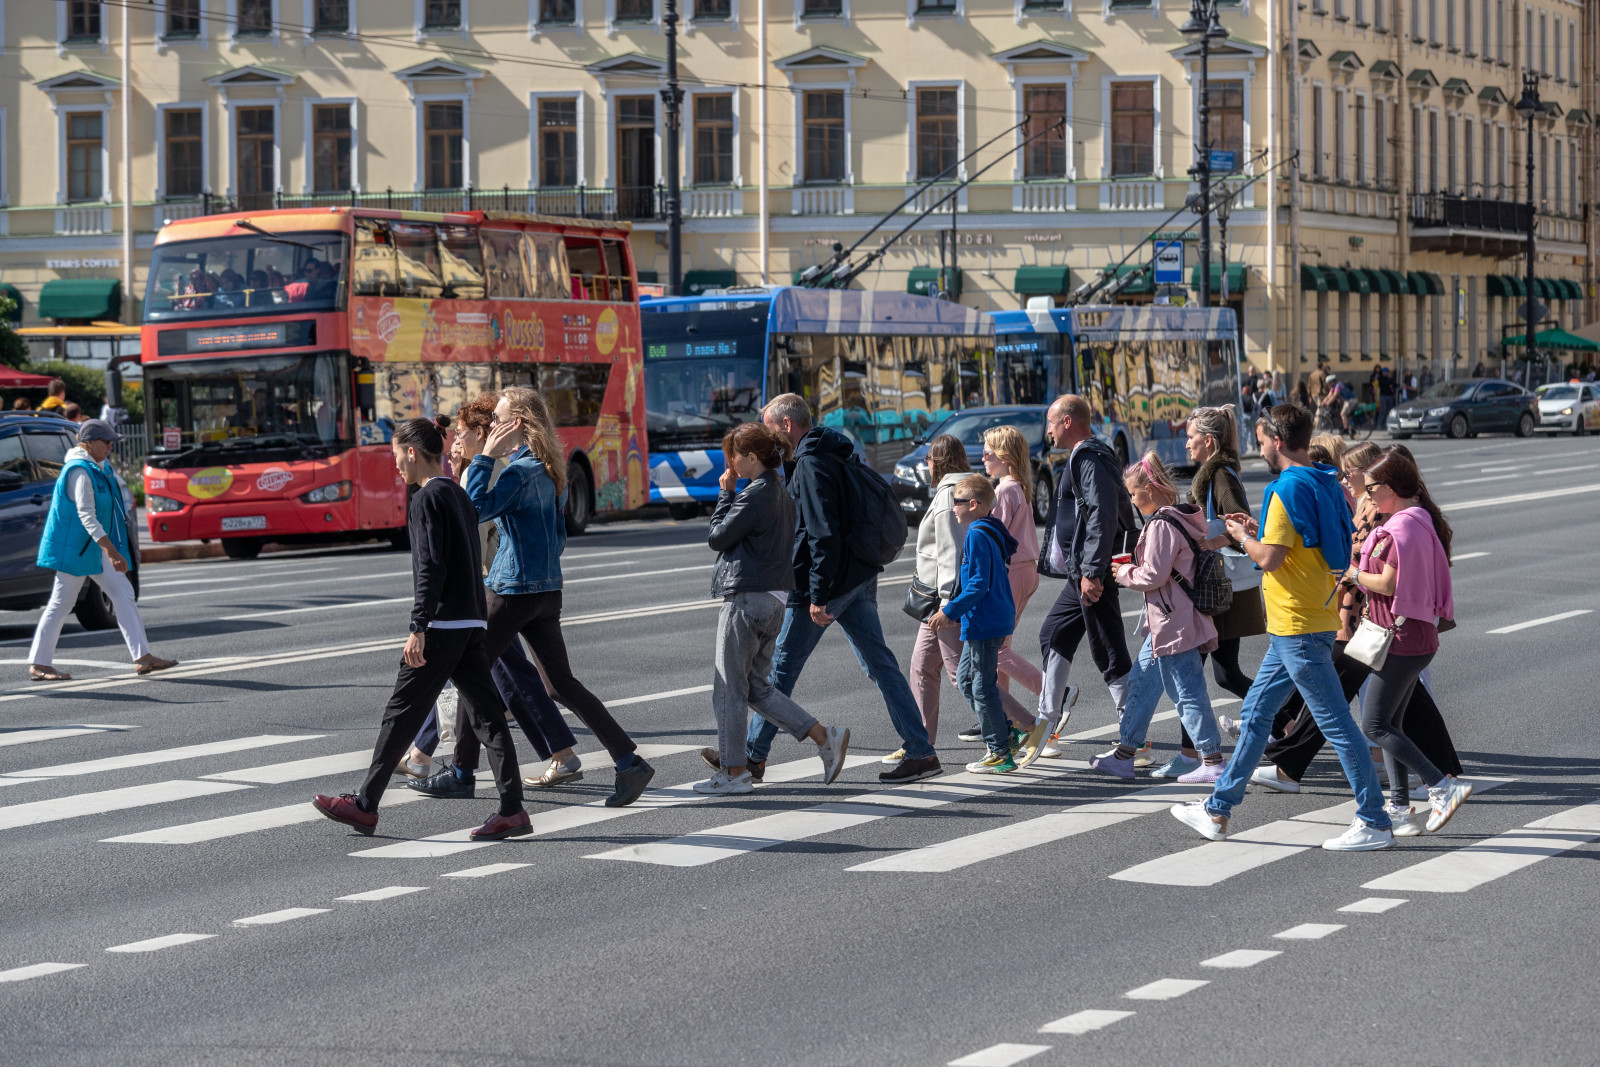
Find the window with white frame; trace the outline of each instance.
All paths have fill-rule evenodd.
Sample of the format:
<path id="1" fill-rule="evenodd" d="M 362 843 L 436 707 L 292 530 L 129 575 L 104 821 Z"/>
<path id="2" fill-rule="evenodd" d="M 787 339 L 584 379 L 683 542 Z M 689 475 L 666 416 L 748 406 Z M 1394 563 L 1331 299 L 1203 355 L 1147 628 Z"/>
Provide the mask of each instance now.
<path id="1" fill-rule="evenodd" d="M 1565 207 L 1564 184 L 1564 139 L 1554 137 L 1552 182 L 1553 190 L 1553 204 L 1556 211 L 1564 211 Z"/>
<path id="2" fill-rule="evenodd" d="M 918 179 L 943 178 L 954 181 L 959 153 L 959 123 L 958 90 L 956 86 L 920 86 L 915 89 L 915 174 Z"/>
<path id="3" fill-rule="evenodd" d="M 1444 42 L 1448 51 L 1456 51 L 1456 12 L 1457 0 L 1443 0 L 1445 7 L 1445 37 Z"/>
<path id="4" fill-rule="evenodd" d="M 102 6 L 99 0 L 65 0 L 65 23 L 63 39 L 66 44 L 101 43 L 103 36 L 104 26 Z"/>
<path id="5" fill-rule="evenodd" d="M 1067 174 L 1067 141 L 1066 130 L 1067 108 L 1067 90 L 1065 84 L 1026 85 L 1021 92 L 1026 123 L 1023 129 L 1023 175 L 1025 179 L 1064 179 Z"/>
<path id="6" fill-rule="evenodd" d="M 1367 107 L 1367 99 L 1364 94 L 1358 93 L 1354 97 L 1353 122 L 1353 179 L 1357 184 L 1364 185 L 1368 183 L 1367 154 L 1368 132 Z"/>
<path id="7" fill-rule="evenodd" d="M 1568 160 L 1569 166 L 1569 183 L 1568 187 L 1569 205 L 1569 213 L 1576 218 L 1582 215 L 1582 201 L 1580 179 L 1580 164 L 1579 160 L 1580 144 L 1579 139 L 1572 139 L 1569 144 Z"/>
<path id="8" fill-rule="evenodd" d="M 1386 114 L 1390 104 L 1382 98 L 1375 98 L 1373 109 L 1373 136 L 1372 143 L 1373 177 L 1374 183 L 1380 187 L 1384 186 L 1389 178 L 1387 167 L 1389 157 L 1387 139 L 1388 124 Z"/>
<path id="9" fill-rule="evenodd" d="M 1568 46 L 1567 50 L 1568 62 L 1567 80 L 1572 84 L 1578 84 L 1577 63 L 1578 50 L 1577 41 L 1577 25 L 1575 20 L 1568 20 L 1567 27 L 1567 38 Z"/>
<path id="10" fill-rule="evenodd" d="M 1325 140 L 1324 113 L 1324 88 L 1315 84 L 1312 88 L 1312 103 L 1310 117 L 1312 141 L 1312 174 L 1317 177 L 1325 177 L 1327 173 L 1327 157 Z"/>
<path id="11" fill-rule="evenodd" d="M 273 106 L 239 105 L 233 111 L 234 137 L 235 190 L 242 210 L 253 210 L 269 207 L 277 187 L 276 110 Z"/>
<path id="12" fill-rule="evenodd" d="M 465 157 L 465 102 L 461 100 L 441 100 L 423 102 L 423 185 L 426 190 L 453 190 L 463 188 Z"/>
<path id="13" fill-rule="evenodd" d="M 236 0 L 237 6 L 236 21 L 234 33 L 236 37 L 255 37 L 270 36 L 274 31 L 274 0 Z"/>
<path id="14" fill-rule="evenodd" d="M 1357 26 L 1364 26 L 1368 25 L 1368 21 L 1366 17 L 1366 0 L 1354 0 L 1354 21 Z"/>
<path id="15" fill-rule="evenodd" d="M 1482 149 L 1482 177 L 1483 195 L 1487 198 L 1498 198 L 1498 192 L 1495 188 L 1493 125 L 1485 121 L 1480 130 Z"/>
<path id="16" fill-rule="evenodd" d="M 1413 190 L 1417 192 L 1431 192 L 1424 181 L 1423 164 L 1425 130 L 1424 126 L 1423 111 L 1421 107 L 1414 107 L 1412 111 L 1412 151 L 1410 178 Z"/>
<path id="17" fill-rule="evenodd" d="M 579 100 L 575 97 L 538 98 L 536 106 L 538 165 L 537 183 L 544 188 L 570 188 L 579 184 L 580 176 L 579 134 Z"/>
<path id="18" fill-rule="evenodd" d="M 725 185 L 733 183 L 735 167 L 734 150 L 735 131 L 734 98 L 732 93 L 699 93 L 694 95 L 691 119 L 692 129 L 693 182 L 698 185 Z"/>
<path id="19" fill-rule="evenodd" d="M 1462 4 L 1461 13 L 1461 46 L 1463 53 L 1469 55 L 1473 54 L 1473 7 L 1475 0 L 1461 0 Z"/>
<path id="20" fill-rule="evenodd" d="M 462 13 L 463 0 L 423 0 L 422 23 L 421 28 L 424 32 L 451 31 L 464 29 Z"/>
<path id="21" fill-rule="evenodd" d="M 1422 32 L 1422 0 L 1414 0 L 1409 4 L 1410 18 L 1410 35 L 1412 40 L 1419 43 L 1423 41 Z"/>
<path id="22" fill-rule="evenodd" d="M 314 192 L 338 192 L 349 191 L 354 187 L 352 162 L 353 134 L 352 105 L 344 103 L 312 104 L 312 187 Z"/>
<path id="23" fill-rule="evenodd" d="M 1553 21 L 1552 30 L 1552 65 L 1554 77 L 1558 80 L 1564 80 L 1564 69 L 1562 59 L 1562 29 L 1561 20 L 1558 18 Z"/>
<path id="24" fill-rule="evenodd" d="M 959 10 L 959 0 L 911 0 L 911 10 L 917 15 L 956 15 Z"/>
<path id="25" fill-rule="evenodd" d="M 654 0 L 615 0 L 615 11 L 614 22 L 646 22 L 653 21 L 655 17 L 655 5 Z"/>
<path id="26" fill-rule="evenodd" d="M 1540 12 L 1538 17 L 1539 29 L 1539 39 L 1538 69 L 1546 78 L 1551 74 L 1550 57 L 1548 41 L 1548 17 L 1544 12 Z"/>
<path id="27" fill-rule="evenodd" d="M 805 90 L 801 98 L 802 112 L 803 180 L 808 183 L 844 182 L 847 171 L 846 149 L 847 141 L 845 92 L 837 89 Z"/>
<path id="28" fill-rule="evenodd" d="M 1510 194 L 1508 147 L 1508 133 L 1506 124 L 1499 124 L 1496 131 L 1496 157 L 1497 179 L 1502 197 Z"/>
<path id="29" fill-rule="evenodd" d="M 845 15 L 845 0 L 796 0 L 801 18 L 839 18 Z"/>
<path id="30" fill-rule="evenodd" d="M 1461 140 L 1462 154 L 1462 176 L 1464 191 L 1467 195 L 1472 195 L 1477 180 L 1475 163 L 1476 143 L 1476 129 L 1474 121 L 1469 117 L 1464 117 Z"/>
<path id="31" fill-rule="evenodd" d="M 1505 0 L 1496 0 L 1495 10 L 1496 16 L 1495 22 L 1496 30 L 1495 59 L 1503 65 L 1506 61 L 1507 17 Z"/>
<path id="32" fill-rule="evenodd" d="M 1445 120 L 1445 191 L 1452 193 L 1459 192 L 1457 164 L 1458 160 L 1458 124 L 1456 115 L 1446 115 Z"/>
<path id="33" fill-rule="evenodd" d="M 1244 81 L 1237 79 L 1212 79 L 1207 83 L 1208 123 L 1209 147 L 1239 152 L 1241 160 L 1246 150 L 1245 137 L 1245 124 Z"/>
<path id="34" fill-rule="evenodd" d="M 1337 181 L 1342 182 L 1346 179 L 1344 144 L 1345 145 L 1346 92 L 1342 90 L 1335 90 L 1333 97 L 1331 140 L 1330 147 L 1332 177 Z"/>
<path id="35" fill-rule="evenodd" d="M 1440 24 L 1438 6 L 1440 0 L 1427 0 L 1427 41 L 1433 47 L 1440 47 Z"/>
<path id="36" fill-rule="evenodd" d="M 1543 210 L 1548 207 L 1548 198 L 1550 167 L 1550 137 L 1542 133 L 1539 138 L 1538 179 L 1537 189 L 1538 193 L 1537 202 Z"/>
<path id="37" fill-rule="evenodd" d="M 729 21 L 732 16 L 732 0 L 693 0 L 693 18 L 698 21 Z"/>
<path id="38" fill-rule="evenodd" d="M 334 34 L 344 34 L 352 31 L 351 6 L 353 0 L 314 0 L 311 29 L 313 33 Z"/>
<path id="39" fill-rule="evenodd" d="M 1436 192 L 1441 190 L 1440 155 L 1441 157 L 1440 116 L 1436 109 L 1429 109 L 1427 113 L 1428 125 L 1428 182 L 1427 189 Z"/>
<path id="40" fill-rule="evenodd" d="M 202 0 L 166 0 L 161 36 L 168 41 L 176 40 L 195 39 L 201 37 L 202 21 Z"/>
<path id="41" fill-rule="evenodd" d="M 1156 86 L 1153 81 L 1111 81 L 1110 117 L 1111 177 L 1151 176 L 1155 174 L 1156 103 L 1155 96 Z"/>
<path id="42" fill-rule="evenodd" d="M 197 107 L 174 107 L 161 110 L 161 131 L 163 140 L 162 177 L 162 191 L 166 198 L 189 198 L 201 196 L 205 191 L 205 146 L 204 109 Z"/>
<path id="43" fill-rule="evenodd" d="M 67 186 L 66 201 L 71 202 L 83 202 L 103 199 L 105 194 L 105 132 L 106 116 L 102 110 L 65 112 Z"/>
<path id="44" fill-rule="evenodd" d="M 1525 10 L 1525 44 L 1524 67 L 1529 71 L 1536 71 L 1535 30 L 1535 16 L 1531 7 Z"/>
<path id="45" fill-rule="evenodd" d="M 541 26 L 552 25 L 575 25 L 578 21 L 577 0 L 534 0 L 535 8 L 537 12 L 537 24 Z"/>
<path id="46" fill-rule="evenodd" d="M 1334 0 L 1333 7 L 1333 17 L 1339 21 L 1347 21 L 1345 0 Z"/>

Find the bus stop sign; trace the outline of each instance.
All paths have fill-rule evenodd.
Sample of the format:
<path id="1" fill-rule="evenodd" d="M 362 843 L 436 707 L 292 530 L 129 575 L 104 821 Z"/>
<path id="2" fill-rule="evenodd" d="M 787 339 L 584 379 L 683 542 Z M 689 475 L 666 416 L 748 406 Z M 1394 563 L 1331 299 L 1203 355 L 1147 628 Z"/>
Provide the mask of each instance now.
<path id="1" fill-rule="evenodd" d="M 1157 285 L 1183 285 L 1184 254 L 1182 242 L 1178 241 L 1155 242 L 1154 273 L 1153 281 Z"/>

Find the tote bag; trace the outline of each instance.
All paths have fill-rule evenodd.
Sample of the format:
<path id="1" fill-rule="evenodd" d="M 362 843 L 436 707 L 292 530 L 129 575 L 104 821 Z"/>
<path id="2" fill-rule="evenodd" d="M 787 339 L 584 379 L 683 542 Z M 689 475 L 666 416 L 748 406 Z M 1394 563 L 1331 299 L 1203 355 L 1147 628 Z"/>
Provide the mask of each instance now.
<path id="1" fill-rule="evenodd" d="M 1230 546 L 1224 546 L 1220 551 L 1228 578 L 1235 592 L 1261 587 L 1262 572 L 1246 554 Z M 1223 536 L 1227 534 L 1225 521 L 1216 514 L 1214 500 L 1215 476 L 1207 488 L 1206 515 L 1209 526 L 1208 537 Z M 1221 475 L 1224 468 L 1217 471 L 1217 476 Z"/>

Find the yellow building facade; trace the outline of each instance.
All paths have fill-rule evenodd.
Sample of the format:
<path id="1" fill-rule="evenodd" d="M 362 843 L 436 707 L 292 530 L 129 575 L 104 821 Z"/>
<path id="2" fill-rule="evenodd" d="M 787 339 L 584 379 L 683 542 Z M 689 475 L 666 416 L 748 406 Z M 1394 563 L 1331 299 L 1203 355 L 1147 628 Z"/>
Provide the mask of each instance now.
<path id="1" fill-rule="evenodd" d="M 121 4 L 0 0 L 0 278 L 21 300 L 23 321 L 105 315 L 123 267 L 123 103 L 130 123 L 134 294 L 140 292 L 153 233 L 165 220 L 214 210 L 350 202 L 435 210 L 475 207 L 632 218 L 640 272 L 666 280 L 663 0 L 159 0 L 129 5 L 128 85 L 124 85 Z M 1153 232 L 1185 242 L 1185 277 L 1198 281 L 1191 196 L 1200 56 L 1179 31 L 1187 6 L 1111 0 L 684 0 L 678 43 L 684 97 L 681 140 L 686 288 L 785 281 L 827 257 L 834 242 L 875 249 L 953 185 L 914 195 L 923 177 L 975 179 L 890 247 L 857 286 L 924 290 L 953 257 L 963 303 L 990 311 L 1019 307 L 1031 295 L 1061 296 L 1112 264 L 1148 262 Z M 1523 69 L 1539 70 L 1546 109 L 1534 122 L 1540 291 L 1567 329 L 1586 321 L 1592 273 L 1592 15 L 1566 0 L 1310 0 L 1221 4 L 1229 39 L 1210 46 L 1210 144 L 1236 154 L 1231 211 L 1213 233 L 1213 281 L 1240 313 L 1249 360 L 1297 375 L 1318 356 L 1357 367 L 1383 360 L 1483 360 L 1520 302 L 1521 236 L 1526 124 L 1514 110 Z M 1120 298 L 1149 301 L 1148 285 L 1134 284 Z"/>

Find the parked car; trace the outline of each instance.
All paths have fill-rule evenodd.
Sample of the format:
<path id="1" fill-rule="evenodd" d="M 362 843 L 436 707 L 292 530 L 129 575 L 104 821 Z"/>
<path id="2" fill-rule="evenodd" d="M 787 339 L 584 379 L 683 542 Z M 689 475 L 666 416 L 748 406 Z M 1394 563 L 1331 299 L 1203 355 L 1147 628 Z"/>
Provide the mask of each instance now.
<path id="1" fill-rule="evenodd" d="M 76 444 L 76 425 L 65 419 L 29 413 L 0 414 L 0 610 L 24 611 L 42 607 L 49 601 L 54 573 L 35 564 L 54 489 L 68 450 Z M 111 629 L 117 624 L 109 598 L 92 582 L 85 582 L 73 612 L 86 630 Z M 132 494 L 119 475 L 118 480 L 127 510 L 131 552 L 128 576 L 138 596 L 140 558 L 138 526 Z"/>
<path id="2" fill-rule="evenodd" d="M 1538 399 L 1533 394 L 1513 382 L 1494 378 L 1467 378 L 1436 383 L 1416 398 L 1397 405 L 1389 414 L 1386 427 L 1392 437 L 1406 439 L 1413 435 L 1438 433 L 1457 439 L 1485 432 L 1510 432 L 1526 438 L 1537 430 L 1540 419 Z"/>
<path id="3" fill-rule="evenodd" d="M 1600 421 L 1600 385 L 1576 382 L 1543 386 L 1538 391 L 1538 404 L 1540 415 L 1539 431 L 1555 432 L 1570 431 L 1576 436 L 1582 436 Z"/>
<path id="4" fill-rule="evenodd" d="M 1037 521 L 1042 523 L 1047 516 L 1060 460 L 1051 461 L 1052 447 L 1045 434 L 1046 405 L 1015 405 L 971 408 L 956 412 L 930 427 L 922 436 L 915 439 L 916 449 L 896 462 L 890 481 L 905 512 L 919 517 L 931 503 L 933 487 L 929 483 L 928 450 L 933 437 L 947 434 L 957 437 L 965 447 L 969 462 L 975 472 L 982 472 L 983 432 L 996 426 L 1009 424 L 1019 429 L 1030 444 L 1030 455 L 1033 465 L 1033 503 Z"/>

